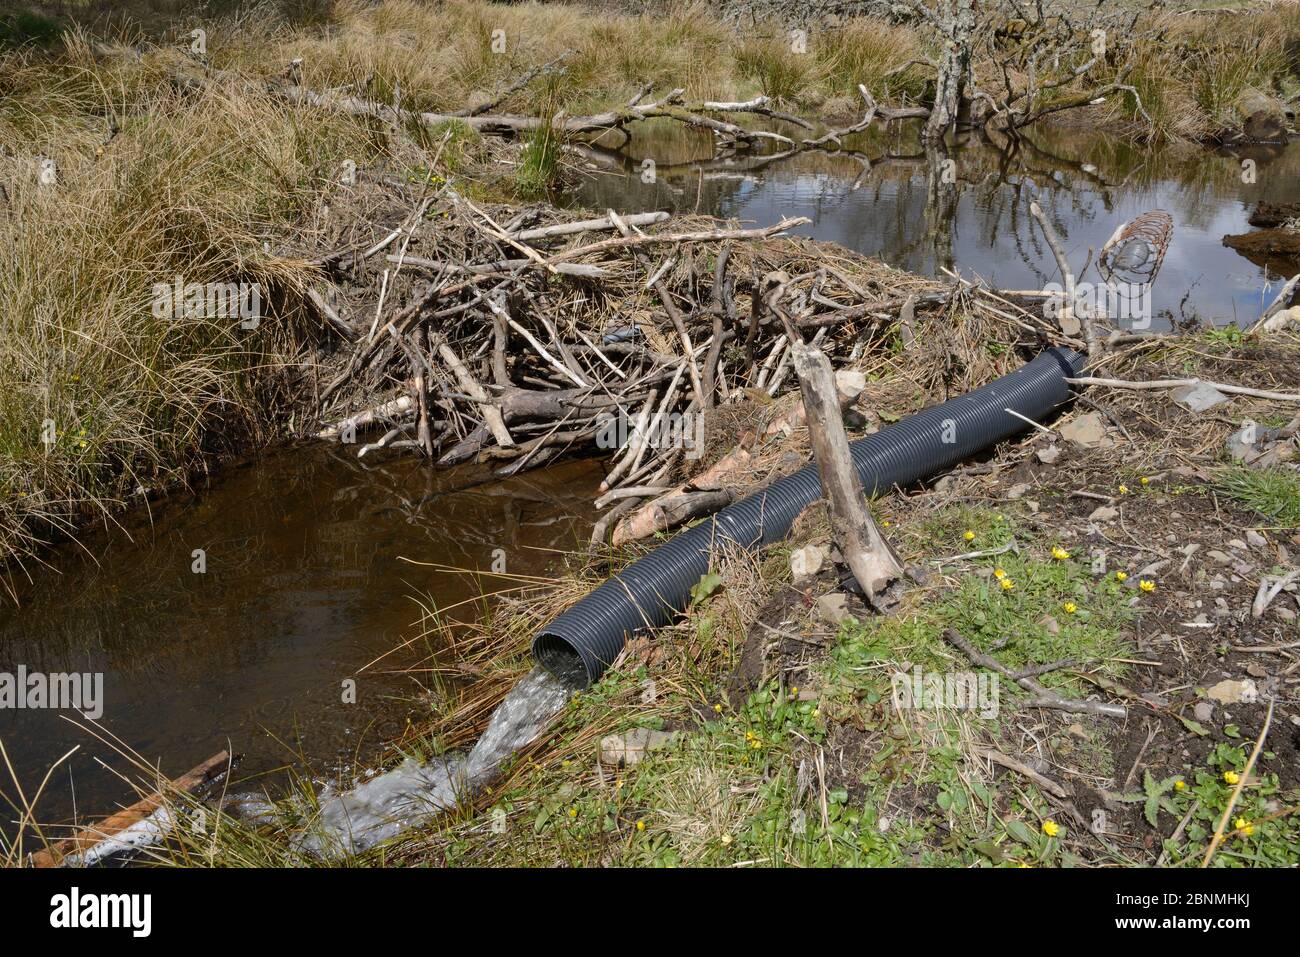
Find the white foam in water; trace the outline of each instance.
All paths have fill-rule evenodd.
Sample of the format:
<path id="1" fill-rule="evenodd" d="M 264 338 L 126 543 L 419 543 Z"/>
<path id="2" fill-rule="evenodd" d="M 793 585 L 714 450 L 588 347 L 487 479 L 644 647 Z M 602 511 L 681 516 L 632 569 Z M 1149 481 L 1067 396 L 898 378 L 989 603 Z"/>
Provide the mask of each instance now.
<path id="1" fill-rule="evenodd" d="M 350 851 L 362 851 L 396 835 L 426 817 L 451 808 L 489 781 L 505 759 L 535 739 L 565 704 L 572 690 L 541 667 L 536 667 L 513 688 L 492 715 L 487 730 L 467 755 L 421 765 L 410 759 L 385 774 L 379 775 L 347 792 L 323 796 L 313 830 L 300 836 L 297 844 L 309 852 L 324 857 Z"/>

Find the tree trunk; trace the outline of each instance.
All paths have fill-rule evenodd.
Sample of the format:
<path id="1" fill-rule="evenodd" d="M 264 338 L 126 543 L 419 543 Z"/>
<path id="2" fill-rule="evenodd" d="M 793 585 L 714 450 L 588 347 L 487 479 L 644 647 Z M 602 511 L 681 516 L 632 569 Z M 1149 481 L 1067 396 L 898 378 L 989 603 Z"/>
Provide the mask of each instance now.
<path id="1" fill-rule="evenodd" d="M 833 539 L 869 601 L 874 605 L 877 596 L 904 573 L 892 550 L 879 531 L 870 513 L 853 466 L 830 363 L 824 354 L 796 340 L 792 345 L 794 365 L 801 383 L 809 432 L 818 466 L 823 494 L 828 501 Z"/>
<path id="2" fill-rule="evenodd" d="M 975 0 L 944 0 L 935 11 L 944 40 L 944 47 L 939 63 L 934 104 L 922 134 L 923 142 L 935 142 L 942 139 L 957 121 L 966 85 L 971 69 L 971 46 L 975 23 Z"/>

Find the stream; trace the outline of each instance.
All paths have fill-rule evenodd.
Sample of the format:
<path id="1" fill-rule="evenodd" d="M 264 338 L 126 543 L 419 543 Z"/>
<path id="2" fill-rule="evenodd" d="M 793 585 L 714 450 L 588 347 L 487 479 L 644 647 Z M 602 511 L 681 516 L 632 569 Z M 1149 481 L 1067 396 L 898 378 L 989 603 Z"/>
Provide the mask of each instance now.
<path id="1" fill-rule="evenodd" d="M 20 606 L 7 599 L 0 611 L 0 672 L 103 673 L 101 734 L 110 733 L 173 776 L 224 749 L 245 756 L 234 777 L 242 788 L 287 765 L 305 765 L 326 777 L 373 756 L 403 729 L 408 716 L 438 705 L 424 694 L 421 671 L 438 651 L 420 642 L 403 654 L 388 654 L 419 633 L 423 607 L 449 609 L 450 619 L 474 620 L 476 607 L 455 607 L 481 593 L 477 576 L 416 565 L 414 561 L 490 571 L 496 549 L 502 549 L 509 574 L 541 575 L 589 538 L 591 501 L 603 473 L 597 460 L 570 461 L 500 482 L 473 468 L 430 470 L 415 456 L 357 462 L 354 449 L 318 443 L 283 449 L 228 470 L 194 495 L 176 495 L 134 512 L 122 528 L 82 535 L 84 550 L 68 544 L 52 550 L 19 589 Z M 100 814 L 135 798 L 114 772 L 130 772 L 129 764 L 72 710 L 0 711 L 0 738 L 29 799 L 49 767 L 74 745 L 80 749 L 56 771 L 37 805 L 41 824 Z M 8 771 L 0 773 L 0 800 L 16 798 Z M 343 703 L 343 680 L 356 680 L 356 704 Z M 484 574 L 483 591 L 508 587 L 511 582 Z M 194 549 L 206 552 L 206 572 L 194 572 Z M 0 829 L 11 830 L 16 814 L 7 805 Z"/>
<path id="2" fill-rule="evenodd" d="M 112 735 L 173 776 L 226 748 L 244 757 L 236 777 L 245 789 L 292 765 L 328 777 L 376 756 L 415 713 L 438 707 L 418 679 L 438 650 L 418 642 L 423 612 L 437 607 L 462 620 L 475 617 L 474 596 L 508 582 L 431 567 L 487 570 L 501 548 L 510 574 L 543 575 L 588 538 L 601 462 L 572 460 L 501 482 L 474 468 L 432 471 L 417 456 L 378 454 L 359 463 L 353 449 L 319 442 L 284 448 L 224 470 L 196 493 L 171 496 L 48 552 L 11 577 L 16 596 L 0 600 L 0 672 L 103 673 L 101 734 Z M 796 232 L 877 256 L 902 269 L 934 276 L 947 266 L 1008 289 L 1039 288 L 1056 278 L 1052 258 L 1027 212 L 1031 190 L 1036 188 L 1075 262 L 1103 244 L 1121 221 L 1156 207 L 1174 215 L 1174 238 L 1152 294 L 1157 328 L 1193 318 L 1217 324 L 1251 323 L 1274 293 L 1264 291 L 1297 264 L 1247 260 L 1221 244 L 1223 234 L 1247 232 L 1249 211 L 1258 200 L 1293 201 L 1300 178 L 1300 146 L 1260 148 L 1234 156 L 1185 147 L 1143 150 L 1085 133 L 1053 134 L 1050 145 L 1027 141 L 1013 154 L 973 142 L 955 148 L 956 195 L 939 213 L 927 199 L 931 166 L 907 132 L 871 132 L 846 141 L 846 150 L 783 156 L 759 150 L 715 158 L 712 134 L 651 121 L 628 142 L 589 150 L 598 169 L 557 200 L 579 208 L 697 212 L 767 224 L 789 215 L 812 218 Z M 42 824 L 101 814 L 134 798 L 119 776 L 129 765 L 71 710 L 0 710 L 0 740 L 29 799 L 50 767 L 73 746 L 79 749 L 53 773 L 37 806 Z M 388 832 L 380 823 L 411 788 L 435 791 L 434 806 L 478 781 L 500 757 L 491 741 L 455 767 L 408 769 L 332 806 L 339 827 L 367 830 L 366 844 Z M 0 769 L 0 837 L 12 838 L 17 790 L 7 770 Z M 564 697 L 541 685 L 518 724 L 527 731 Z M 1243 183 L 1241 159 L 1256 162 L 1255 183 Z M 357 703 L 343 702 L 345 680 L 357 680 Z M 196 549 L 202 549 L 205 571 L 195 571 Z"/>

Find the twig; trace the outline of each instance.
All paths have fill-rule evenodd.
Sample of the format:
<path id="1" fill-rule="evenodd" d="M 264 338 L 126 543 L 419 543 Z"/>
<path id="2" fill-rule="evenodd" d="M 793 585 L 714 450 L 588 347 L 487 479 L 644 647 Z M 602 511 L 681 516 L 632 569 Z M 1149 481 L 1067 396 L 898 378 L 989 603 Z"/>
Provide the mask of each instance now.
<path id="1" fill-rule="evenodd" d="M 1275 706 L 1275 699 L 1270 698 L 1269 705 L 1265 721 L 1244 769 L 1241 773 L 1227 805 L 1219 822 L 1201 865 L 1202 869 L 1208 867 L 1216 851 L 1224 839 L 1224 831 L 1257 759 L 1261 751 L 1268 732 L 1270 728 Z"/>

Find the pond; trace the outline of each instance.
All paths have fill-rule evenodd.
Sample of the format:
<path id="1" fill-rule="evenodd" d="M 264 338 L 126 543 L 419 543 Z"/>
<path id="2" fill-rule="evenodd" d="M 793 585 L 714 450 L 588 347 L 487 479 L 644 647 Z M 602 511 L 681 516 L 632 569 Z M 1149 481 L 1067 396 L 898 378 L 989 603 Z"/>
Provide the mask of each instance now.
<path id="1" fill-rule="evenodd" d="M 786 153 L 779 149 L 716 151 L 713 134 L 661 119 L 640 124 L 624 144 L 615 133 L 586 153 L 596 171 L 582 177 L 563 197 L 571 205 L 626 212 L 657 209 L 731 217 L 765 226 L 784 217 L 807 216 L 813 222 L 792 232 L 837 243 L 908 271 L 935 277 L 944 266 L 1003 289 L 1040 289 L 1059 278 L 1053 258 L 1027 208 L 1035 195 L 1052 220 L 1076 271 L 1120 224 L 1147 210 L 1164 209 L 1174 218 L 1173 240 L 1151 293 L 1155 329 L 1194 318 L 1217 325 L 1252 323 L 1277 291 L 1277 278 L 1300 271 L 1298 262 L 1247 259 L 1222 244 L 1223 235 L 1249 232 L 1248 216 L 1256 201 L 1295 202 L 1300 196 L 1300 145 L 1252 147 L 1235 153 L 1213 152 L 1190 145 L 1140 147 L 1081 130 L 1034 133 L 1015 148 L 999 149 L 979 139 L 962 139 L 948 154 L 952 192 L 941 213 L 928 199 L 934 165 L 916 140 L 916 123 L 845 138 L 843 150 Z M 778 131 L 793 138 L 814 135 L 785 124 Z M 1078 280 L 1100 281 L 1092 269 Z"/>

